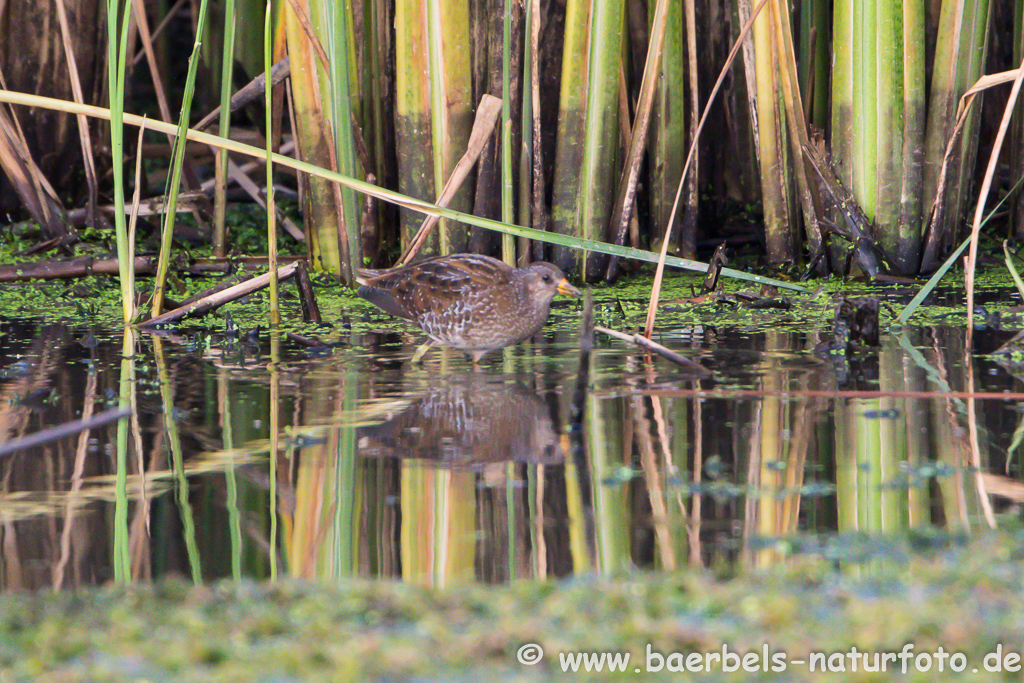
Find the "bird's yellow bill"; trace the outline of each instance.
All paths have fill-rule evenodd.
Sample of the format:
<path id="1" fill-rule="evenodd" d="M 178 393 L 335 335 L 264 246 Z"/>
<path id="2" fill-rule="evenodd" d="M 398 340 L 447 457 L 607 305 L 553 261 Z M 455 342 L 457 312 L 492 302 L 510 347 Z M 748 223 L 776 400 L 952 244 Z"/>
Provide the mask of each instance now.
<path id="1" fill-rule="evenodd" d="M 566 278 L 562 278 L 557 285 L 557 290 L 561 295 L 572 296 L 578 298 L 582 296 L 582 293 L 576 288 L 570 284 Z"/>

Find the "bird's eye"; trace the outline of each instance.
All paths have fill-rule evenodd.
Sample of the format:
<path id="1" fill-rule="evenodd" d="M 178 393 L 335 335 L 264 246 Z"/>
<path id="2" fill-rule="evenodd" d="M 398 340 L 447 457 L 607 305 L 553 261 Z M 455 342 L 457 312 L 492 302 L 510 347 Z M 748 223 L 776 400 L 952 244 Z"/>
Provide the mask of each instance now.
<path id="1" fill-rule="evenodd" d="M 549 283 L 552 281 L 552 277 L 548 274 L 543 274 L 542 278 L 544 282 Z"/>

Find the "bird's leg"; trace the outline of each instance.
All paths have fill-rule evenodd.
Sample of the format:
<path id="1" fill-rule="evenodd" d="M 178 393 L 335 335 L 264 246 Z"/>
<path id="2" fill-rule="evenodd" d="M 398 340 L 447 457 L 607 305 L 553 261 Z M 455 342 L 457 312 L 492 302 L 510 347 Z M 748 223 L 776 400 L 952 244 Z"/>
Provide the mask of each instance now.
<path id="1" fill-rule="evenodd" d="M 422 362 L 422 358 L 435 343 L 433 340 L 429 339 L 418 348 L 411 359 L 411 364 L 417 364 Z"/>

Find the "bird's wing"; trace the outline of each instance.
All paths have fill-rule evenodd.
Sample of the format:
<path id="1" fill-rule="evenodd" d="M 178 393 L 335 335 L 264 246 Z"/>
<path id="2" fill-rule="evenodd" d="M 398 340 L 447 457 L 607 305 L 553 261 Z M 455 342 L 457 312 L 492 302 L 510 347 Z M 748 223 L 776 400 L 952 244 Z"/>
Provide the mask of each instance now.
<path id="1" fill-rule="evenodd" d="M 394 315 L 412 320 L 425 313 L 447 310 L 491 288 L 507 284 L 511 278 L 512 268 L 499 260 L 484 256 L 468 254 L 431 259 L 365 279 L 365 285 L 359 289 L 359 295 Z"/>

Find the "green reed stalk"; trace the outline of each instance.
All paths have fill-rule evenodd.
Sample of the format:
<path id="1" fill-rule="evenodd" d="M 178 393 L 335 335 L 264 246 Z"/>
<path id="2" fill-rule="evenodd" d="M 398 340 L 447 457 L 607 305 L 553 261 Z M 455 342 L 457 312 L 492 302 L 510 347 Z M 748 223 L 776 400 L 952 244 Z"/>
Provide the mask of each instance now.
<path id="1" fill-rule="evenodd" d="M 921 160 L 924 131 L 924 6 L 922 0 L 866 0 L 858 4 L 842 0 L 835 5 L 835 64 L 833 74 L 833 115 L 832 148 L 839 177 L 851 191 L 865 213 L 877 226 L 876 237 L 897 271 L 906 274 L 917 272 L 920 255 L 921 231 Z"/>
<path id="2" fill-rule="evenodd" d="M 910 461 L 910 452 L 908 446 L 908 414 L 912 400 L 895 398 L 884 394 L 888 392 L 896 393 L 910 389 L 907 380 L 904 354 L 897 339 L 887 334 L 879 353 L 879 384 L 883 394 L 879 401 L 883 414 L 896 414 L 896 418 L 881 418 L 874 420 L 878 423 L 880 436 L 879 470 L 880 488 L 880 511 L 882 527 L 878 530 L 887 533 L 897 533 L 906 531 L 908 527 L 909 509 L 907 493 L 892 484 L 905 474 L 900 465 Z"/>
<path id="3" fill-rule="evenodd" d="M 960 97 L 981 75 L 986 61 L 989 0 L 952 0 L 942 4 L 930 88 L 924 150 L 924 187 L 923 206 L 931 207 L 936 198 L 943 158 L 954 126 Z M 970 112 L 949 167 L 946 192 L 943 201 L 936 206 L 930 229 L 932 233 L 924 253 L 921 267 L 925 272 L 933 269 L 957 241 L 972 186 L 981 113 L 975 108 Z"/>
<path id="4" fill-rule="evenodd" d="M 824 129 L 828 119 L 828 96 L 830 56 L 829 51 L 831 31 L 829 25 L 829 3 L 825 0 L 807 0 L 800 5 L 800 44 L 799 49 L 800 87 L 806 107 L 808 122 Z"/>
<path id="5" fill-rule="evenodd" d="M 591 19 L 588 68 L 589 72 L 583 138 L 582 162 L 579 173 L 579 195 L 576 221 L 579 232 L 586 239 L 602 240 L 609 222 L 615 195 L 615 182 L 618 176 L 618 145 L 610 142 L 617 139 L 619 121 L 618 80 L 621 63 L 622 31 L 624 19 L 624 0 L 606 0 L 595 5 Z M 588 258 L 584 251 L 585 277 L 590 282 L 603 275 L 606 259 L 602 256 Z"/>
<path id="6" fill-rule="evenodd" d="M 230 127 L 230 100 L 232 93 L 232 80 L 236 31 L 236 0 L 226 0 L 224 8 L 224 32 L 221 57 L 220 98 L 220 115 L 218 133 L 221 137 L 229 137 Z M 225 254 L 225 244 L 226 236 L 225 219 L 227 199 L 227 180 L 229 156 L 225 150 L 217 149 L 215 167 L 216 181 L 214 199 L 214 217 L 212 245 L 214 255 L 222 258 Z"/>
<path id="7" fill-rule="evenodd" d="M 353 59 L 349 27 L 353 24 L 348 3 L 333 3 L 328 0 L 306 0 L 312 35 L 306 35 L 317 55 L 316 77 L 310 86 L 321 116 L 318 125 L 326 147 L 322 152 L 332 168 L 348 167 L 346 175 L 357 177 L 352 127 L 354 121 L 351 88 Z M 334 210 L 331 232 L 320 230 L 320 241 L 331 240 L 332 247 L 337 246 L 337 273 L 344 282 L 354 285 L 351 246 L 355 239 L 358 254 L 358 209 L 350 192 L 345 198 L 347 188 L 335 185 L 325 186 L 320 211 Z M 361 265 L 357 257 L 356 268 Z"/>
<path id="8" fill-rule="evenodd" d="M 877 33 L 886 22 L 879 14 L 882 10 L 880 6 L 886 0 L 858 0 L 854 4 L 853 58 L 854 62 L 853 77 L 854 94 L 852 155 L 853 173 L 852 191 L 862 209 L 869 218 L 875 215 L 877 207 L 877 187 L 874 170 L 877 165 L 879 153 L 876 133 L 879 115 L 877 98 L 868 94 L 879 92 L 879 66 L 875 58 L 879 51 L 887 48 L 879 43 Z"/>
<path id="9" fill-rule="evenodd" d="M 125 0 L 122 10 L 119 14 L 117 0 L 107 0 L 108 48 L 108 86 L 110 102 L 111 147 L 114 200 L 115 233 L 118 256 L 124 325 L 128 325 L 135 316 L 134 263 L 130 255 L 124 206 L 124 146 L 123 142 L 124 130 L 123 119 L 126 71 L 128 62 L 127 51 L 129 19 L 132 4 L 131 0 Z M 121 16 L 120 33 L 118 29 L 118 20 Z"/>
<path id="10" fill-rule="evenodd" d="M 873 216 L 877 228 L 876 235 L 886 253 L 891 254 L 897 271 L 909 274 L 916 272 L 919 259 L 920 243 L 920 175 L 912 186 L 905 183 L 904 168 L 911 173 L 919 167 L 920 152 L 923 141 L 923 27 L 923 3 L 913 0 L 877 0 L 877 41 L 862 61 L 869 62 L 861 71 L 873 70 L 878 74 L 872 90 L 863 89 L 863 93 L 875 92 L 876 109 L 872 133 L 876 152 L 873 167 L 865 167 L 865 175 L 874 185 L 874 212 L 867 215 Z M 922 33 L 910 36 L 918 46 L 920 74 L 906 75 L 905 35 L 917 27 Z M 918 6 L 921 23 L 916 26 L 912 21 L 905 25 L 904 7 Z M 920 107 L 914 112 L 906 112 L 907 101 L 919 103 Z M 906 88 L 909 83 L 920 88 L 916 93 L 907 93 Z M 917 131 L 918 139 L 906 139 L 906 133 Z"/>
<path id="11" fill-rule="evenodd" d="M 331 126 L 324 109 L 330 101 L 327 79 L 328 60 L 320 61 L 312 41 L 317 38 L 317 28 L 322 22 L 326 6 L 317 0 L 300 0 L 294 8 L 290 2 L 283 5 L 287 47 L 291 62 L 291 90 L 294 113 L 293 126 L 298 148 L 297 156 L 324 168 L 335 168 L 336 158 L 330 132 Z M 325 179 L 314 176 L 303 176 L 302 181 L 306 190 L 304 212 L 309 253 L 314 267 L 336 275 L 351 283 L 346 267 L 348 262 L 343 256 L 344 227 L 340 221 L 341 209 L 337 189 Z M 309 21 L 314 35 L 310 38 L 303 26 L 303 17 Z"/>
<path id="12" fill-rule="evenodd" d="M 187 143 L 185 132 L 188 128 L 197 70 L 200 59 L 201 38 L 205 29 L 208 0 L 201 0 L 197 20 L 196 37 L 189 60 L 186 80 L 178 124 L 178 128 L 166 194 L 165 209 L 151 312 L 154 317 L 163 313 L 163 303 L 166 287 L 166 278 L 169 269 L 178 194 L 180 190 L 182 169 Z"/>
<path id="13" fill-rule="evenodd" d="M 502 165 L 501 177 L 502 181 L 501 213 L 503 222 L 515 224 L 515 207 L 513 201 L 512 169 L 513 164 L 512 153 L 511 88 L 511 48 L 512 0 L 504 0 L 502 67 L 502 115 L 501 119 Z M 515 238 L 509 234 L 503 234 L 502 239 L 502 258 L 507 264 L 515 266 L 516 260 Z"/>
<path id="14" fill-rule="evenodd" d="M 808 175 L 810 171 L 804 157 L 803 149 L 810 144 L 804 106 L 800 94 L 797 73 L 796 54 L 792 33 L 793 22 L 789 12 L 789 3 L 774 0 L 770 6 L 774 21 L 776 44 L 779 55 L 778 62 L 781 100 L 787 126 L 790 157 L 793 161 L 790 175 L 795 181 L 797 199 L 803 214 L 805 230 L 812 253 L 819 253 L 822 242 L 822 228 L 819 224 L 815 197 L 812 191 Z M 794 245 L 799 242 L 799 231 L 791 227 L 790 232 Z M 801 252 L 798 247 L 794 256 L 797 261 L 801 261 Z"/>
<path id="15" fill-rule="evenodd" d="M 552 204 L 552 231 L 559 234 L 580 237 L 581 233 L 577 218 L 580 188 L 580 170 L 582 161 L 584 122 L 586 110 L 586 97 L 590 74 L 587 65 L 587 52 L 591 5 L 584 0 L 567 0 L 564 37 L 557 137 L 554 166 L 554 182 Z M 552 260 L 565 271 L 575 270 L 580 256 L 572 250 L 556 247 L 552 252 Z"/>
<path id="16" fill-rule="evenodd" d="M 833 159 L 833 167 L 837 176 L 847 189 L 853 188 L 853 147 L 854 139 L 853 122 L 854 100 L 854 57 L 853 40 L 855 21 L 853 0 L 834 0 L 832 84 L 831 95 L 832 99 L 831 120 L 831 148 Z"/>
<path id="17" fill-rule="evenodd" d="M 357 556 L 359 544 L 352 541 L 359 538 L 358 520 L 360 507 L 357 503 L 357 493 L 362 490 L 357 481 L 358 463 L 364 462 L 357 455 L 357 427 L 351 423 L 340 426 L 334 454 L 334 489 L 332 493 L 335 507 L 332 529 L 334 540 L 331 557 L 333 564 L 332 578 L 347 577 L 357 573 Z M 342 378 L 343 414 L 356 414 L 359 406 L 359 384 L 356 372 L 350 367 Z"/>
<path id="18" fill-rule="evenodd" d="M 236 465 L 233 461 L 234 455 L 234 429 L 232 417 L 232 401 L 230 392 L 231 384 L 228 380 L 226 368 L 218 369 L 217 381 L 222 399 L 217 402 L 222 428 L 224 450 L 231 454 L 225 472 L 226 497 L 225 504 L 228 516 L 228 524 L 231 552 L 231 578 L 238 582 L 242 577 L 242 528 Z"/>
<path id="19" fill-rule="evenodd" d="M 355 65 L 352 53 L 355 42 L 353 31 L 352 7 L 350 3 L 334 2 L 327 7 L 327 23 L 328 51 L 331 62 L 330 76 L 331 108 L 336 158 L 339 172 L 352 177 L 359 177 L 352 124 L 356 119 L 354 107 L 358 100 L 354 98 L 352 82 Z M 360 219 L 358 198 L 351 188 L 340 188 L 342 213 L 341 217 L 348 243 L 342 245 L 344 268 L 348 273 L 356 273 L 362 264 L 360 236 Z"/>
<path id="20" fill-rule="evenodd" d="M 265 138 L 266 152 L 266 194 L 268 261 L 269 274 L 270 322 L 271 327 L 276 329 L 280 324 L 279 283 L 277 269 L 277 237 L 275 191 L 273 180 L 273 133 L 273 119 L 271 71 L 273 61 L 272 48 L 273 24 L 272 3 L 267 3 L 264 27 L 264 97 L 266 134 Z"/>
<path id="21" fill-rule="evenodd" d="M 367 100 L 363 105 L 363 115 L 364 130 L 371 120 L 373 128 L 372 141 L 372 153 L 378 183 L 384 183 L 388 175 L 387 168 L 385 134 L 393 141 L 393 121 L 387 118 L 388 107 L 393 107 L 393 103 L 386 101 L 386 82 L 387 74 L 384 66 L 387 56 L 387 38 L 390 34 L 385 9 L 386 3 L 381 0 L 372 0 L 365 3 L 366 11 L 364 21 L 365 27 L 363 45 L 366 68 L 362 84 Z"/>
<path id="22" fill-rule="evenodd" d="M 432 156 L 422 152 L 433 148 L 431 121 L 430 91 L 426 76 L 429 71 L 425 32 L 422 20 L 420 0 L 395 0 L 395 36 L 396 88 L 395 115 L 396 149 L 398 161 L 399 190 L 402 194 L 423 199 L 436 198 L 434 168 Z M 401 248 L 405 252 L 420 223 L 420 216 L 404 209 L 401 214 Z M 439 253 L 440 244 L 436 232 L 430 236 L 421 253 L 426 255 Z"/>
<path id="23" fill-rule="evenodd" d="M 278 555 L 280 544 L 278 536 L 278 476 L 277 465 L 281 424 L 280 419 L 280 342 L 281 336 L 275 328 L 270 333 L 270 352 L 271 362 L 269 366 L 270 379 L 269 396 L 269 511 L 269 556 L 270 578 L 272 582 L 278 581 Z"/>
<path id="24" fill-rule="evenodd" d="M 668 10 L 671 3 L 667 0 L 658 0 L 655 5 L 642 79 L 637 97 L 636 114 L 625 145 L 627 149 L 615 192 L 615 198 L 610 212 L 608 237 L 616 243 L 624 243 L 634 210 L 640 166 L 648 143 L 648 134 L 657 88 L 662 56 L 667 30 Z M 614 277 L 615 264 L 611 264 L 606 275 L 610 279 Z M 691 178 L 698 172 L 695 164 Z M 629 121 L 623 121 L 622 129 L 626 128 Z M 688 211 L 686 215 L 695 218 L 695 214 Z M 675 154 L 677 158 L 682 162 L 682 154 Z M 688 183 L 687 190 L 692 189 L 692 183 Z M 687 200 L 691 198 L 688 192 Z"/>
<path id="25" fill-rule="evenodd" d="M 430 197 L 438 197 L 444 184 L 444 157 L 443 153 L 445 120 L 441 113 L 444 109 L 444 59 L 441 44 L 444 40 L 441 15 L 440 0 L 424 0 L 427 13 L 427 75 L 430 91 L 430 134 L 434 187 Z M 446 224 L 441 224 L 437 234 L 441 254 L 452 254 L 452 246 L 449 242 L 449 232 Z"/>
<path id="26" fill-rule="evenodd" d="M 1024 101 L 1018 101 L 1013 119 L 1011 123 L 1009 150 L 1010 154 L 1010 160 L 1009 164 L 1011 177 L 1018 178 L 1024 178 Z M 1012 41 L 1013 51 L 1012 63 L 1019 64 L 1024 60 L 1024 0 L 1014 0 L 1014 12 L 1013 37 Z M 1024 240 L 1024 193 L 1014 192 L 1014 204 L 1011 210 L 1011 221 L 1012 233 L 1018 241 Z"/>
<path id="27" fill-rule="evenodd" d="M 182 533 L 185 543 L 192 581 L 197 585 L 202 583 L 201 561 L 196 536 L 195 518 L 190 497 L 190 486 L 184 467 L 184 455 L 180 434 L 173 416 L 174 410 L 171 382 L 162 348 L 162 340 L 154 336 L 153 340 L 155 357 L 161 382 L 160 388 L 167 441 L 171 452 L 172 466 L 175 476 L 177 503 L 182 525 Z"/>
<path id="28" fill-rule="evenodd" d="M 469 9 L 468 0 L 426 0 L 432 11 L 436 6 L 441 30 L 431 34 L 431 70 L 440 76 L 439 81 L 432 81 L 432 99 L 440 98 L 441 108 L 434 106 L 431 111 L 432 129 L 439 132 L 441 164 L 433 176 L 441 181 L 435 185 L 431 198 L 437 198 L 465 151 L 468 144 L 473 123 L 472 80 Z M 442 221 L 441 228 L 451 253 L 466 251 L 469 235 L 467 229 L 451 221 Z M 467 183 L 453 198 L 449 205 L 459 210 L 469 211 L 472 205 L 472 188 Z M 439 94 L 433 89 L 436 83 L 441 89 Z"/>
<path id="29" fill-rule="evenodd" d="M 536 46 L 533 31 L 533 22 L 539 18 L 536 0 L 525 0 L 525 15 L 523 25 L 523 43 L 521 117 L 521 150 L 519 160 L 519 199 L 518 220 L 521 224 L 537 226 L 540 216 L 533 213 L 534 199 L 533 193 L 534 182 L 534 115 L 539 116 L 539 105 L 535 111 L 533 82 L 536 73 L 534 62 Z M 519 265 L 525 265 L 530 259 L 530 243 L 528 239 L 519 238 Z"/>
<path id="30" fill-rule="evenodd" d="M 663 231 L 668 224 L 686 155 L 679 152 L 686 146 L 687 114 L 685 100 L 685 47 L 683 33 L 683 13 L 682 2 L 668 1 L 665 33 L 654 110 L 652 115 L 649 170 L 651 222 L 664 239 Z"/>
<path id="31" fill-rule="evenodd" d="M 596 558 L 598 571 L 605 573 L 627 565 L 630 561 L 630 506 L 627 496 L 627 481 L 622 481 L 609 485 L 608 481 L 624 475 L 626 467 L 632 471 L 629 463 L 620 451 L 609 448 L 609 444 L 621 443 L 624 416 L 619 402 L 597 400 L 589 395 L 586 399 L 586 413 L 585 425 L 592 469 L 590 487 L 593 497 L 593 515 L 596 534 Z"/>
<path id="32" fill-rule="evenodd" d="M 427 76 L 429 83 L 429 106 L 431 129 L 431 146 L 434 187 L 430 197 L 439 196 L 445 181 L 443 152 L 446 120 L 442 113 L 445 109 L 444 61 L 442 47 L 444 39 L 444 23 L 441 17 L 440 0 L 425 0 L 427 23 L 427 55 L 428 65 Z M 453 252 L 448 238 L 447 222 L 443 222 L 438 233 L 440 254 L 448 254 Z"/>
<path id="33" fill-rule="evenodd" d="M 116 477 L 115 490 L 113 566 L 115 583 L 125 585 L 131 581 L 131 569 L 129 544 L 127 479 L 128 461 L 128 434 L 130 419 L 126 417 L 118 420 L 116 440 Z M 133 405 L 133 394 L 135 390 L 134 329 L 126 325 L 124 331 L 119 382 L 119 407 L 128 407 Z"/>
<path id="34" fill-rule="evenodd" d="M 686 57 L 690 112 L 689 123 L 689 140 L 696 140 L 699 135 L 699 118 L 696 112 L 702 109 L 699 79 L 700 75 L 700 66 L 698 62 L 698 48 L 696 4 L 695 0 L 683 0 L 686 34 Z M 683 256 L 690 258 L 696 258 L 696 239 L 699 202 L 700 164 L 699 154 L 688 158 L 690 166 L 681 197 L 683 201 L 683 213 L 680 217 L 680 226 L 677 240 Z M 701 41 L 707 40 L 702 36 Z"/>
<path id="35" fill-rule="evenodd" d="M 915 273 L 919 271 L 924 223 L 923 200 L 925 189 L 923 184 L 926 111 L 926 94 L 925 4 L 919 0 L 904 0 L 902 7 L 903 43 L 902 78 L 903 112 L 903 148 L 901 152 L 901 174 L 902 186 L 898 234 L 893 256 L 897 270 L 904 273 Z"/>
<path id="36" fill-rule="evenodd" d="M 761 12 L 754 20 L 752 35 L 755 48 L 756 100 L 756 114 L 761 184 L 768 259 L 770 263 L 781 265 L 794 262 L 797 256 L 795 234 L 796 218 L 793 209 L 791 173 L 792 163 L 788 153 L 785 116 L 779 97 L 781 88 L 776 60 L 777 46 L 772 12 Z"/>
<path id="37" fill-rule="evenodd" d="M 263 62 L 263 25 L 266 0 L 236 0 L 235 15 L 236 48 L 234 52 L 234 58 L 238 60 L 245 72 L 249 74 L 258 74 L 262 68 Z M 276 11 L 280 13 L 280 6 L 276 6 Z"/>

